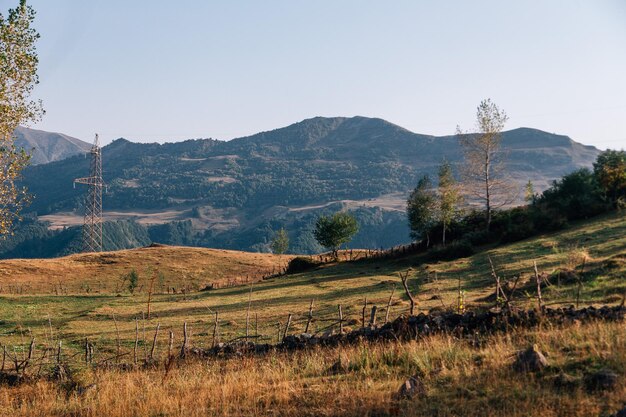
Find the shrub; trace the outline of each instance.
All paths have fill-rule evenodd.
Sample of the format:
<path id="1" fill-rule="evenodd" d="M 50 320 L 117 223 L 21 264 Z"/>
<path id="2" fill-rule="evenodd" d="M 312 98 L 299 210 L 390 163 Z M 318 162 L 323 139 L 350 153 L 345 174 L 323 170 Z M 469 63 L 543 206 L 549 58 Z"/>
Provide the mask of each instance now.
<path id="1" fill-rule="evenodd" d="M 296 257 L 291 260 L 288 265 L 286 272 L 286 274 L 294 274 L 308 271 L 316 268 L 320 263 L 308 257 Z"/>
<path id="2" fill-rule="evenodd" d="M 463 239 L 470 243 L 473 246 L 478 246 L 483 245 L 490 242 L 492 238 L 491 234 L 485 230 L 478 231 L 471 231 L 464 235 Z"/>
<path id="3" fill-rule="evenodd" d="M 439 261 L 448 261 L 473 255 L 475 252 L 473 247 L 469 241 L 462 239 L 453 242 L 444 247 L 441 246 L 436 248 L 432 249 L 428 256 L 430 260 Z"/>

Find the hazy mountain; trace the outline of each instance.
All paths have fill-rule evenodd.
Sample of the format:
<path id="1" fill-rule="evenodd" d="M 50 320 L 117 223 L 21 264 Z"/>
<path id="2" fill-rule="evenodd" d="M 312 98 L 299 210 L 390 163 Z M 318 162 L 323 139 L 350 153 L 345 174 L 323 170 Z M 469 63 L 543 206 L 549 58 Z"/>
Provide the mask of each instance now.
<path id="1" fill-rule="evenodd" d="M 239 249 L 265 250 L 272 231 L 284 226 L 290 231 L 293 250 L 316 250 L 309 230 L 318 214 L 345 208 L 355 210 L 363 226 L 354 246 L 380 247 L 406 242 L 408 238 L 404 209 L 406 196 L 423 173 L 434 174 L 444 157 L 454 165 L 461 161 L 460 147 L 456 136 L 437 137 L 417 134 L 383 120 L 363 117 L 343 118 L 316 117 L 282 128 L 226 142 L 208 139 L 162 144 L 139 144 L 121 138 L 103 148 L 104 179 L 109 185 L 103 206 L 113 220 L 132 218 L 145 225 L 183 220 L 187 223 L 150 231 L 151 239 Z M 550 181 L 583 166 L 590 166 L 599 152 L 596 148 L 579 144 L 567 137 L 527 128 L 503 132 L 503 143 L 510 171 L 521 187 L 530 179 L 538 190 L 546 188 Z M 88 175 L 89 160 L 81 156 L 27 168 L 24 181 L 35 197 L 31 209 L 57 226 L 80 224 L 84 187 L 72 188 L 72 179 Z"/>
<path id="2" fill-rule="evenodd" d="M 22 127 L 18 127 L 15 131 L 16 143 L 17 148 L 22 148 L 31 154 L 31 165 L 43 164 L 64 159 L 73 156 L 84 153 L 90 149 L 91 145 L 78 139 L 62 134 L 49 132 Z"/>

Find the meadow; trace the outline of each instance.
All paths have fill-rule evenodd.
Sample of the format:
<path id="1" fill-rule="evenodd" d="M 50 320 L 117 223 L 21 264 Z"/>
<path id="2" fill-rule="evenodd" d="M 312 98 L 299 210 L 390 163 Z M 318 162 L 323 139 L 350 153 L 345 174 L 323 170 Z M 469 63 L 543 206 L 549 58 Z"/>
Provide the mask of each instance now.
<path id="1" fill-rule="evenodd" d="M 87 255 L 104 259 L 123 258 L 96 291 L 82 287 L 84 275 L 67 272 L 63 280 L 64 292 L 48 284 L 17 294 L 3 294 L 0 298 L 0 342 L 7 349 L 5 369 L 10 369 L 13 358 L 26 359 L 32 342 L 32 356 L 39 359 L 29 372 L 45 373 L 54 369 L 60 340 L 63 357 L 72 373 L 70 385 L 42 378 L 1 390 L 0 415 L 418 415 L 603 416 L 615 411 L 626 396 L 626 357 L 624 323 L 595 322 L 563 327 L 546 326 L 490 336 L 480 347 L 450 335 L 434 335 L 411 341 L 384 342 L 227 358 L 169 360 L 169 343 L 179 352 L 186 323 L 188 345 L 200 349 L 246 337 L 260 343 L 276 343 L 284 333 L 297 334 L 304 331 L 312 305 L 311 333 L 337 331 L 340 305 L 344 331 L 361 327 L 364 308 L 378 307 L 378 323 L 408 313 L 409 305 L 398 275 L 408 273 L 410 289 L 417 299 L 417 313 L 458 309 L 460 295 L 467 310 L 493 308 L 495 283 L 490 261 L 504 286 L 518 281 L 513 307 L 528 309 L 537 305 L 533 262 L 546 281 L 541 292 L 546 306 L 620 304 L 626 290 L 626 218 L 620 212 L 576 224 L 568 229 L 503 246 L 485 247 L 473 256 L 449 261 L 430 262 L 425 255 L 413 255 L 390 260 L 368 259 L 326 263 L 308 272 L 274 277 L 242 285 L 200 291 L 212 282 L 208 274 L 167 271 L 167 285 L 154 285 L 160 267 L 173 264 L 155 255 L 160 249 L 176 260 L 176 253 L 187 249 L 170 247 Z M 250 276 L 257 265 L 266 268 L 282 265 L 289 259 L 255 254 L 233 254 L 219 264 L 217 279 L 227 276 L 230 267 Z M 538 374 L 513 374 L 510 365 L 515 352 L 536 343 L 547 356 L 551 366 Z M 607 366 L 620 375 L 619 384 L 610 391 L 590 391 L 584 382 L 587 374 Z M 404 379 L 418 373 L 426 388 L 424 396 L 410 401 L 392 398 Z M 51 260 L 34 260 L 27 275 L 13 274 L 15 286 L 22 279 L 32 282 L 34 276 L 46 276 Z M 132 295 L 119 278 L 134 268 L 139 272 L 139 285 Z M 178 266 L 202 271 L 192 258 L 179 257 Z M 188 291 L 172 293 L 167 287 L 183 288 L 191 275 L 195 285 Z M 92 366 L 84 365 L 85 344 L 92 346 Z M 8 270 L 23 261 L 1 261 L 0 269 Z M 341 365 L 339 372 L 328 372 L 338 361 Z M 147 358 L 153 367 L 140 366 Z M 76 262 L 61 258 L 53 262 Z"/>

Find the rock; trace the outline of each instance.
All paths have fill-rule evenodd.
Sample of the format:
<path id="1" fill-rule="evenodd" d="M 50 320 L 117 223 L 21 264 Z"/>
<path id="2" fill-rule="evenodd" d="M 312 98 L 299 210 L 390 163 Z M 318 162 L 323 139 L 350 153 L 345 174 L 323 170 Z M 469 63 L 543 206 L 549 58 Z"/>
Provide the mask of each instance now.
<path id="1" fill-rule="evenodd" d="M 426 393 L 426 389 L 424 384 L 418 374 L 407 379 L 400 387 L 398 391 L 394 396 L 394 399 L 398 400 L 401 399 L 408 399 L 418 397 L 424 397 Z"/>
<path id="2" fill-rule="evenodd" d="M 536 372 L 541 370 L 548 366 L 548 362 L 544 355 L 540 352 L 536 344 L 531 347 L 523 351 L 517 353 L 515 362 L 513 364 L 513 368 L 518 371 L 525 372 Z"/>
<path id="3" fill-rule="evenodd" d="M 613 370 L 605 368 L 595 372 L 585 375 L 585 385 L 588 390 L 592 391 L 596 391 L 609 390 L 615 387 L 617 383 L 618 379 L 618 375 Z"/>

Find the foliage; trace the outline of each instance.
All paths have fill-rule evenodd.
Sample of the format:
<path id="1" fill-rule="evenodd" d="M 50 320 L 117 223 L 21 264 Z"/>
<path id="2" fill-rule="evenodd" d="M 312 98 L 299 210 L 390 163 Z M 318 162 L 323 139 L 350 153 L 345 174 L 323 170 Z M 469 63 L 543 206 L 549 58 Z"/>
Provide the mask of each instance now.
<path id="1" fill-rule="evenodd" d="M 464 158 L 463 175 L 465 188 L 473 198 L 485 206 L 486 227 L 487 231 L 491 224 L 493 210 L 500 208 L 513 202 L 515 198 L 514 186 L 504 164 L 505 159 L 501 147 L 501 135 L 508 117 L 505 112 L 497 107 L 489 98 L 479 104 L 476 115 L 476 133 L 468 134 L 457 128 L 460 143 L 463 149 Z"/>
<path id="2" fill-rule="evenodd" d="M 281 255 L 287 252 L 289 248 L 289 238 L 287 233 L 284 228 L 281 227 L 275 234 L 270 244 L 273 253 Z"/>
<path id="3" fill-rule="evenodd" d="M 309 271 L 319 266 L 319 263 L 310 258 L 306 257 L 294 257 L 289 263 L 287 267 L 286 274 L 294 274 Z"/>
<path id="4" fill-rule="evenodd" d="M 598 156 L 596 161 L 593 165 L 593 169 L 594 175 L 597 180 L 599 185 L 614 205 L 617 205 L 618 201 L 626 198 L 626 151 L 623 150 L 619 151 L 610 149 L 603 152 Z"/>
<path id="5" fill-rule="evenodd" d="M 456 240 L 445 246 L 434 247 L 428 254 L 428 258 L 433 261 L 447 261 L 470 256 L 474 254 L 475 250 L 469 241 L 464 239 L 462 240 Z"/>
<path id="6" fill-rule="evenodd" d="M 534 202 L 536 197 L 534 186 L 531 180 L 528 180 L 528 181 L 525 187 L 524 201 L 528 204 L 530 204 Z"/>
<path id="7" fill-rule="evenodd" d="M 181 246 L 190 245 L 195 245 L 195 235 L 193 230 L 191 220 L 187 220 L 185 221 L 178 221 L 149 226 L 148 231 L 149 241 L 158 243 Z"/>
<path id="8" fill-rule="evenodd" d="M 436 217 L 436 196 L 435 192 L 432 188 L 432 184 L 429 176 L 425 175 L 419 180 L 417 185 L 411 193 L 407 201 L 407 214 L 411 236 L 415 239 L 422 239 L 426 238 L 428 246 L 430 241 L 430 232 Z"/>
<path id="9" fill-rule="evenodd" d="M 587 218 L 607 211 L 608 207 L 597 179 L 593 172 L 585 168 L 583 168 L 566 175 L 561 180 L 555 180 L 550 188 L 543 193 L 538 199 L 537 204 L 540 208 L 548 212 L 557 215 L 563 215 L 569 220 Z"/>
<path id="10" fill-rule="evenodd" d="M 136 270 L 133 268 L 130 272 L 122 276 L 122 282 L 126 284 L 128 291 L 132 294 L 134 294 L 134 292 L 138 285 L 139 280 L 139 276 Z"/>
<path id="11" fill-rule="evenodd" d="M 14 9 L 10 9 L 6 18 L 0 13 L 0 235 L 5 235 L 10 232 L 13 224 L 22 209 L 29 201 L 26 189 L 15 184 L 21 177 L 22 171 L 29 161 L 29 157 L 24 150 L 15 148 L 13 132 L 19 125 L 38 120 L 43 112 L 41 103 L 30 100 L 31 93 L 38 80 L 37 72 L 38 60 L 35 45 L 39 35 L 32 26 L 35 15 L 33 8 L 26 5 L 25 0 L 21 0 L 19 6 Z"/>
<path id="12" fill-rule="evenodd" d="M 439 221 L 442 225 L 442 242 L 445 247 L 446 240 L 446 230 L 449 226 L 452 220 L 457 217 L 462 199 L 459 188 L 454 177 L 451 166 L 447 161 L 445 161 L 439 168 L 438 177 L 439 175 L 438 188 L 438 208 L 437 212 Z"/>
<path id="13" fill-rule="evenodd" d="M 359 227 L 357 221 L 351 214 L 344 212 L 338 212 L 331 216 L 322 216 L 318 218 L 315 226 L 314 235 L 317 241 L 323 246 L 331 250 L 336 258 L 338 249 L 344 244 L 349 242 L 353 236 L 358 231 Z"/>

